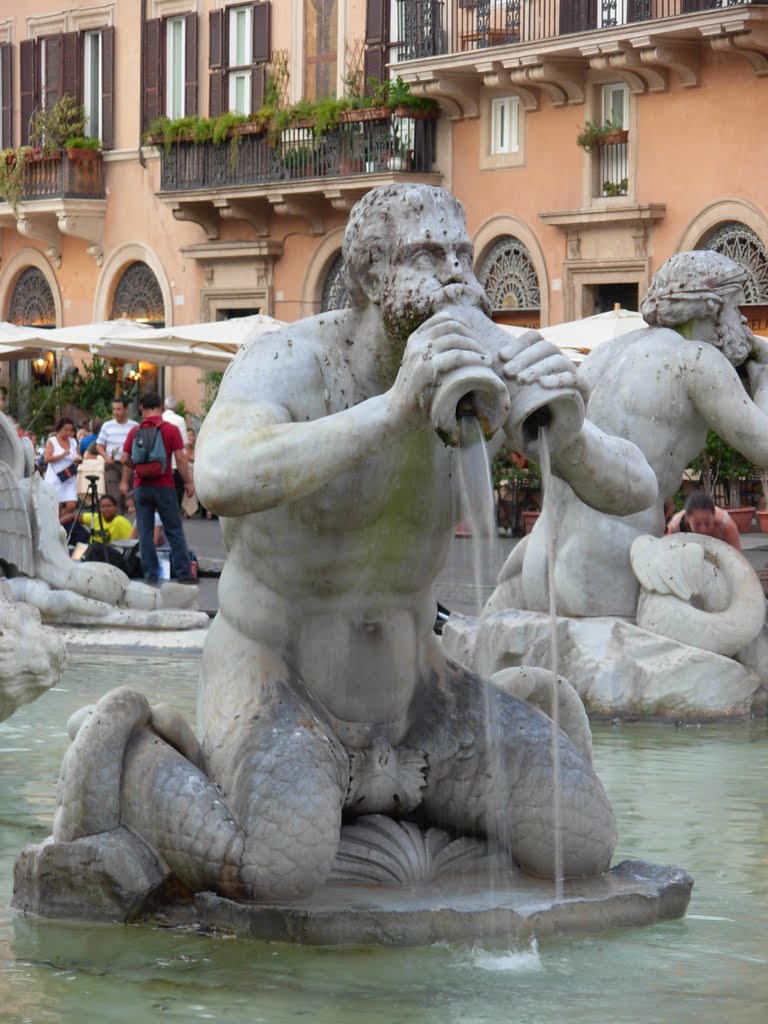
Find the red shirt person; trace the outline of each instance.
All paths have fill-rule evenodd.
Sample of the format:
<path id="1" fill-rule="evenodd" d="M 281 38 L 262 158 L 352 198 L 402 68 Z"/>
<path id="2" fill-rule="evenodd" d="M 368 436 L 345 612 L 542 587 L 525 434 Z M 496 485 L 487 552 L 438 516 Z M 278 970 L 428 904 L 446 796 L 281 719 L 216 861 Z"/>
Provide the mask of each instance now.
<path id="1" fill-rule="evenodd" d="M 131 472 L 134 468 L 132 460 L 133 442 L 137 431 L 145 427 L 154 427 L 159 430 L 165 453 L 165 464 L 150 474 L 135 472 L 133 480 L 133 495 L 136 512 L 140 552 L 144 578 L 150 581 L 160 579 L 159 562 L 154 542 L 155 511 L 159 514 L 170 549 L 171 563 L 171 578 L 181 582 L 192 582 L 189 553 L 175 491 L 171 456 L 175 455 L 177 468 L 184 482 L 185 492 L 192 497 L 194 493 L 192 475 L 181 434 L 176 426 L 162 419 L 162 400 L 158 392 L 148 392 L 139 400 L 143 416 L 141 424 L 130 429 L 123 446 L 120 491 L 124 497 L 129 493 Z"/>

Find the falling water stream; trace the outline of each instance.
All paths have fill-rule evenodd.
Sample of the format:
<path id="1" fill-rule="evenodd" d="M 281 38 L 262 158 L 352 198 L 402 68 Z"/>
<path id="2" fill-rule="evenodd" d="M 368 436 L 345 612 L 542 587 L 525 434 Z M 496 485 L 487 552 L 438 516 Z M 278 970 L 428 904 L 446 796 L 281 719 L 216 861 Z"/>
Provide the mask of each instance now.
<path id="1" fill-rule="evenodd" d="M 463 518 L 470 527 L 473 547 L 473 564 L 478 618 L 482 610 L 482 578 L 487 575 L 484 557 L 499 566 L 498 547 L 492 540 L 497 537 L 493 484 L 490 464 L 481 426 L 476 416 L 464 415 L 458 417 L 459 441 L 457 449 L 458 480 Z M 552 700 L 550 716 L 552 720 L 553 830 L 555 897 L 560 900 L 563 894 L 563 867 L 561 821 L 561 808 L 557 624 L 554 582 L 554 524 L 545 516 L 543 524 L 547 531 L 547 553 L 551 648 Z M 504 852 L 508 852 L 509 842 L 504 830 L 505 810 L 499 803 L 499 787 L 492 784 L 503 770 L 499 727 L 494 714 L 489 689 L 485 704 L 485 724 L 489 766 L 489 785 L 486 797 L 486 816 L 489 824 L 495 820 L 499 843 Z M 547 429 L 540 426 L 538 435 L 543 491 L 545 495 L 551 479 L 551 465 Z"/>
<path id="2" fill-rule="evenodd" d="M 554 856 L 555 892 L 557 900 L 563 897 L 563 865 L 561 819 L 561 790 L 559 734 L 560 730 L 558 669 L 559 664 L 556 599 L 554 580 L 554 552 L 555 524 L 552 517 L 544 511 L 542 524 L 546 532 L 547 548 L 547 566 L 550 625 L 550 637 L 552 688 L 552 702 L 550 716 L 553 722 L 552 739 L 553 799 Z M 551 463 L 547 428 L 540 427 L 538 436 L 539 442 L 540 464 L 543 496 L 547 495 L 551 482 Z"/>

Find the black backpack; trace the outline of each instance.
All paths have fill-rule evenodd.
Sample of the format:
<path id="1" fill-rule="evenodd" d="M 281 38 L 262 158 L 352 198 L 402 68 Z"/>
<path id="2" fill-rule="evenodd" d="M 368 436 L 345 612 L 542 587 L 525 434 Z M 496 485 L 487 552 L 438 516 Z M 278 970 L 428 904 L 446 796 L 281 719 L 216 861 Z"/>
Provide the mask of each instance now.
<path id="1" fill-rule="evenodd" d="M 131 459 L 136 473 L 141 480 L 148 478 L 161 476 L 166 471 L 167 461 L 167 454 L 160 427 L 153 425 L 143 425 L 136 430 L 133 438 L 131 450 Z"/>

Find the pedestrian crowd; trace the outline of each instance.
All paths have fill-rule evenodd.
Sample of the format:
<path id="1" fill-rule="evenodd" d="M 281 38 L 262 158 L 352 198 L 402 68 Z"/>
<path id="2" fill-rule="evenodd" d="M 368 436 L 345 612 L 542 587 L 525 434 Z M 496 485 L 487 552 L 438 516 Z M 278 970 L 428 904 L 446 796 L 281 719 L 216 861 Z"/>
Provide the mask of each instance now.
<path id="1" fill-rule="evenodd" d="M 78 425 L 72 417 L 61 416 L 43 443 L 32 430 L 26 430 L 10 417 L 20 438 L 28 438 L 35 450 L 36 468 L 57 497 L 60 523 L 65 532 L 72 557 L 110 562 L 147 581 L 169 578 L 181 582 L 194 582 L 196 563 L 184 537 L 183 518 L 198 516 L 213 518 L 199 503 L 194 490 L 193 471 L 196 434 L 182 414 L 175 396 L 169 395 L 163 400 L 157 392 L 149 391 L 139 399 L 139 419 L 132 418 L 128 401 L 119 395 L 112 402 L 112 418 L 88 417 Z M 136 439 L 159 434 L 158 459 L 145 466 L 134 464 L 137 457 Z"/>

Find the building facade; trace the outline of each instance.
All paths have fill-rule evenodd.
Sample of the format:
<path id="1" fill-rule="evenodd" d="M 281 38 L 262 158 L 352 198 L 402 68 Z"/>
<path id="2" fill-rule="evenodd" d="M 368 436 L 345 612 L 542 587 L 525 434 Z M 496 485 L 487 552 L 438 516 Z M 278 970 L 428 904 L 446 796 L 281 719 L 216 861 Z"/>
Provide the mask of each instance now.
<path id="1" fill-rule="evenodd" d="M 676 250 L 711 246 L 736 258 L 751 270 L 745 313 L 757 330 L 768 333 L 768 199 L 763 170 L 768 152 L 762 117 L 768 95 L 768 5 L 705 0 L 306 0 L 242 3 L 213 0 L 110 0 L 106 2 L 31 0 L 23 8 L 0 0 L 0 124 L 4 149 L 26 144 L 34 111 L 69 92 L 85 107 L 88 134 L 100 138 L 105 148 L 87 171 L 72 152 L 29 155 L 19 203 L 0 202 L 0 320 L 61 326 L 124 316 L 167 326 L 260 311 L 289 321 L 344 302 L 339 253 L 348 210 L 368 188 L 399 179 L 446 185 L 464 202 L 480 275 L 499 319 L 535 327 L 622 305 L 635 309 L 657 267 Z M 390 114 L 380 121 L 342 123 L 318 137 L 311 128 L 293 128 L 278 140 L 240 128 L 233 143 L 181 133 L 170 146 L 144 144 L 144 134 L 156 118 L 218 117 L 233 109 L 249 116 L 265 104 L 342 94 L 351 83 L 396 75 L 440 104 L 441 118 L 423 122 Z M 163 384 L 199 412 L 204 388 L 195 368 L 166 369 Z M 598 133 L 587 151 L 576 142 L 590 124 Z M 145 381 L 155 380 L 156 370 L 142 366 Z"/>

